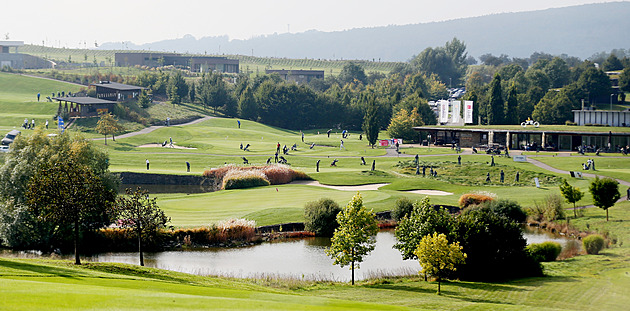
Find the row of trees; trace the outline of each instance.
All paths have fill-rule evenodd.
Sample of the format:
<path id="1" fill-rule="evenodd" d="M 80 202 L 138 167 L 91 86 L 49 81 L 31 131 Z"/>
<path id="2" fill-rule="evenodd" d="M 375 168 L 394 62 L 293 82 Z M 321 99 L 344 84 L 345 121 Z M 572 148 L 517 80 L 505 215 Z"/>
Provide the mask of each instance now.
<path id="1" fill-rule="evenodd" d="M 11 150 L 6 156 L 4 165 L 0 168 L 0 239 L 3 245 L 19 249 L 39 249 L 47 251 L 58 249 L 66 249 L 73 245 L 76 264 L 80 264 L 80 243 L 89 233 L 117 222 L 121 227 L 130 227 L 138 236 L 141 264 L 143 264 L 141 244 L 143 236 L 164 226 L 169 220 L 145 191 L 139 189 L 134 192 L 128 191 L 128 197 L 118 197 L 117 193 L 119 181 L 117 177 L 108 171 L 108 156 L 81 137 L 71 137 L 67 133 L 48 138 L 39 128 L 29 137 L 21 136 L 13 142 Z"/>

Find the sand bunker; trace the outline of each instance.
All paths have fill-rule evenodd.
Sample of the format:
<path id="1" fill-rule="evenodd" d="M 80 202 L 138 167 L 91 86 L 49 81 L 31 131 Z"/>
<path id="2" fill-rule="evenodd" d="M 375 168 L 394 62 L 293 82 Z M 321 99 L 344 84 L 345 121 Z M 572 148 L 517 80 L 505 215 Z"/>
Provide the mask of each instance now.
<path id="1" fill-rule="evenodd" d="M 321 184 L 317 181 L 309 180 L 298 180 L 290 183 L 293 184 L 307 185 L 323 187 L 337 190 L 346 191 L 365 191 L 376 190 L 383 186 L 388 185 L 388 183 L 371 184 L 355 186 L 339 186 L 325 185 Z"/>
<path id="2" fill-rule="evenodd" d="M 408 192 L 416 194 L 427 195 L 444 196 L 449 195 L 453 195 L 453 193 L 443 191 L 435 190 L 412 190 L 410 191 L 406 191 Z"/>
<path id="3" fill-rule="evenodd" d="M 164 148 L 183 149 L 198 149 L 196 148 L 192 148 L 176 145 L 170 145 L 168 144 L 163 147 L 162 146 L 162 144 L 144 144 L 146 145 L 137 146 L 141 148 L 146 147 L 154 147 Z"/>

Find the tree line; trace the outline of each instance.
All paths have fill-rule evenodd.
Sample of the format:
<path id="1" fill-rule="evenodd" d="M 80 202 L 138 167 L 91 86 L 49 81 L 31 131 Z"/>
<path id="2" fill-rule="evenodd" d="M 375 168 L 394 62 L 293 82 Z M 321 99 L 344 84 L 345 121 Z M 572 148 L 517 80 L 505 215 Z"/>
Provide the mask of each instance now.
<path id="1" fill-rule="evenodd" d="M 437 124 L 437 119 L 427 102 L 449 98 L 449 88 L 466 86 L 466 93 L 463 99 L 475 101 L 473 116 L 475 124 L 518 124 L 530 117 L 543 124 L 562 124 L 573 119 L 571 110 L 581 108 L 583 101 L 586 106 L 609 102 L 611 91 L 611 81 L 605 72 L 630 68 L 630 58 L 619 59 L 613 53 L 600 64 L 565 55 L 555 56 L 540 52 L 533 53 L 529 58 L 511 58 L 506 55 L 497 56 L 486 54 L 479 57 L 480 62 L 467 54 L 465 43 L 454 38 L 440 47 L 429 47 L 405 63 L 396 64 L 389 74 L 366 72 L 358 63 L 346 62 L 338 76 L 327 75 L 325 79 L 315 79 L 303 85 L 285 81 L 277 75 L 225 75 L 214 72 L 203 73 L 200 77 L 187 78 L 178 70 L 140 73 L 132 83 L 149 88 L 154 96 L 164 96 L 174 104 L 191 102 L 231 117 L 237 117 L 289 129 L 304 129 L 333 128 L 359 130 L 364 127 L 369 98 L 375 98 L 377 126 L 380 130 L 392 127 L 390 134 L 407 140 L 416 140 L 416 135 L 404 127 Z M 619 77 L 620 90 L 630 91 L 630 70 L 624 70 Z M 618 100 L 626 101 L 622 91 Z"/>

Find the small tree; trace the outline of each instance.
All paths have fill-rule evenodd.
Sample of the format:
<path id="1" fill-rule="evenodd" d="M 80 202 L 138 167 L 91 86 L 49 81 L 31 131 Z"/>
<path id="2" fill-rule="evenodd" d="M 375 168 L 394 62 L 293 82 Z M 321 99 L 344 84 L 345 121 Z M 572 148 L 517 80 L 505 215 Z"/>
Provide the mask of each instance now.
<path id="1" fill-rule="evenodd" d="M 435 232 L 449 235 L 449 238 L 454 238 L 451 234 L 454 229 L 454 219 L 448 211 L 441 207 L 435 208 L 431 205 L 428 197 L 419 202 L 414 203 L 412 212 L 401 219 L 395 232 L 395 235 L 398 241 L 393 247 L 400 251 L 403 259 L 417 259 L 415 251 L 420 241 L 424 236 L 433 234 Z"/>
<path id="2" fill-rule="evenodd" d="M 574 207 L 573 209 L 574 211 L 574 217 L 577 218 L 576 207 L 576 202 L 577 202 L 582 199 L 584 193 L 580 191 L 580 189 L 571 185 L 565 180 L 563 182 L 559 187 L 562 194 L 565 199 L 567 203 L 573 203 Z"/>
<path id="3" fill-rule="evenodd" d="M 122 225 L 129 228 L 134 231 L 138 239 L 138 247 L 140 259 L 140 265 L 144 267 L 144 262 L 142 244 L 143 235 L 150 233 L 154 233 L 160 228 L 164 227 L 170 220 L 158 206 L 155 198 L 150 198 L 147 191 L 139 187 L 134 191 L 130 188 L 126 189 L 126 197 L 122 196 L 117 199 L 116 207 L 116 211 L 121 220 Z"/>
<path id="4" fill-rule="evenodd" d="M 105 135 L 105 145 L 107 145 L 107 135 L 112 135 L 112 140 L 115 141 L 115 134 L 120 132 L 124 130 L 124 127 L 119 124 L 117 119 L 110 113 L 101 114 L 99 121 L 97 122 L 96 131 L 100 134 Z"/>
<path id="5" fill-rule="evenodd" d="M 354 270 L 359 268 L 359 263 L 363 261 L 363 257 L 373 250 L 375 246 L 375 236 L 378 232 L 378 228 L 374 213 L 363 206 L 361 194 L 357 193 L 343 210 L 337 216 L 337 221 L 340 225 L 335 231 L 331 240 L 331 244 L 330 248 L 326 249 L 326 254 L 334 260 L 334 264 L 343 267 L 349 265 L 352 272 L 352 285 L 354 285 Z"/>
<path id="6" fill-rule="evenodd" d="M 612 207 L 617 201 L 621 196 L 618 187 L 619 183 L 617 181 L 610 178 L 606 178 L 600 179 L 597 176 L 590 185 L 589 190 L 593 197 L 594 205 L 605 210 L 606 210 L 606 219 L 608 222 L 608 208 Z"/>
<path id="7" fill-rule="evenodd" d="M 366 138 L 373 149 L 378 139 L 379 130 L 378 121 L 378 109 L 376 101 L 372 95 L 367 95 L 365 100 L 366 104 L 366 108 L 362 128 L 366 134 Z"/>
<path id="8" fill-rule="evenodd" d="M 449 244 L 446 235 L 435 232 L 431 235 L 428 235 L 422 238 L 417 248 L 414 253 L 418 258 L 421 267 L 421 273 L 427 274 L 436 277 L 438 284 L 438 296 L 441 292 L 441 279 L 444 278 L 449 271 L 455 271 L 457 265 L 464 264 L 467 255 L 462 252 L 462 247 L 456 242 Z"/>
<path id="9" fill-rule="evenodd" d="M 332 236 L 335 230 L 338 226 L 336 219 L 337 216 L 341 210 L 339 206 L 334 200 L 327 198 L 323 198 L 317 201 L 308 202 L 305 206 L 304 213 L 305 223 L 304 221 L 305 230 L 313 232 L 318 236 Z"/>

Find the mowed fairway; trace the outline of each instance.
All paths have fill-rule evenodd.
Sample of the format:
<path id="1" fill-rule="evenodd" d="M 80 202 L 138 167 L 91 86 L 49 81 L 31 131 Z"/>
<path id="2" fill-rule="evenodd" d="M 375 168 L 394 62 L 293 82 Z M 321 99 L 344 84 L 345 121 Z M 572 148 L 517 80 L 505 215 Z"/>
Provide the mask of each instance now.
<path id="1" fill-rule="evenodd" d="M 2 310 L 68 310 L 91 309 L 124 310 L 212 310 L 221 309 L 244 310 L 349 310 L 353 309 L 382 310 L 400 309 L 394 306 L 298 295 L 242 282 L 195 276 L 155 269 L 150 269 L 118 264 L 89 264 L 82 266 L 73 266 L 67 262 L 43 262 L 39 260 L 19 260 L 0 258 L 0 298 Z"/>

